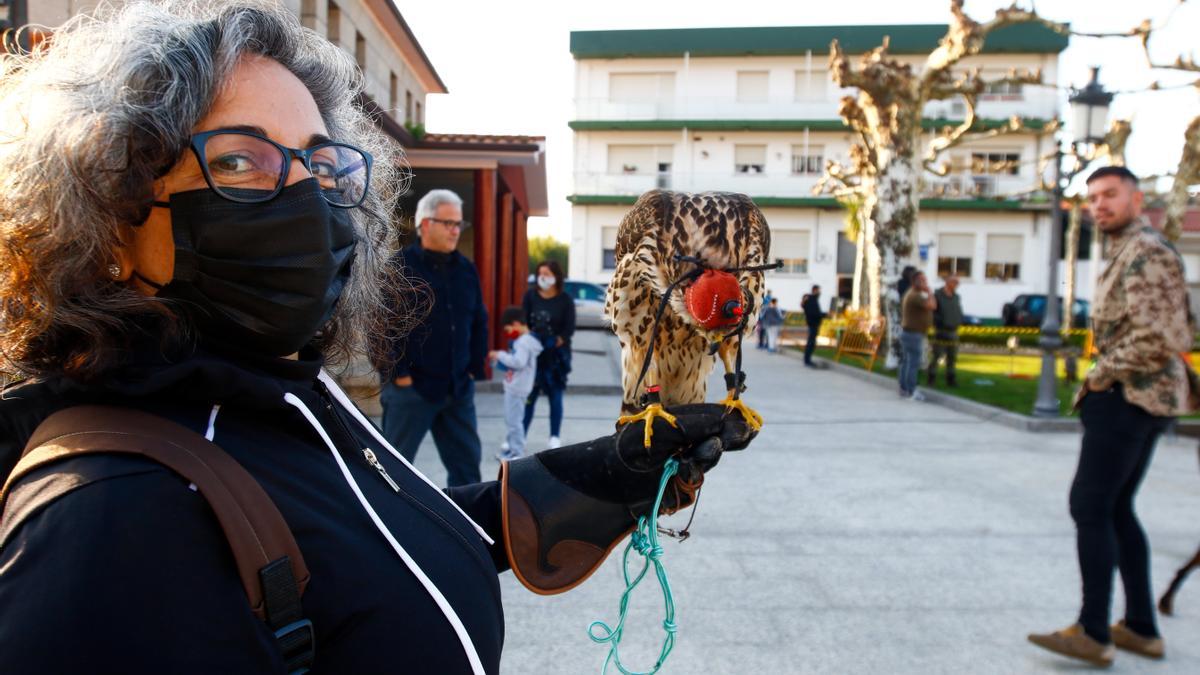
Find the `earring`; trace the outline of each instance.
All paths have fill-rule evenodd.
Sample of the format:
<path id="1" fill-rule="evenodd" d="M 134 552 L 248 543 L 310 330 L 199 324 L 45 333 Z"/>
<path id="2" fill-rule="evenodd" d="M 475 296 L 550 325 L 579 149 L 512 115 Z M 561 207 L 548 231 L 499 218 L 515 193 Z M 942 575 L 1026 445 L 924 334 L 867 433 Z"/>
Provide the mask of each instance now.
<path id="1" fill-rule="evenodd" d="M 107 269 L 107 270 L 111 277 L 116 278 L 120 278 L 122 271 L 120 265 L 116 264 L 110 264 Z"/>

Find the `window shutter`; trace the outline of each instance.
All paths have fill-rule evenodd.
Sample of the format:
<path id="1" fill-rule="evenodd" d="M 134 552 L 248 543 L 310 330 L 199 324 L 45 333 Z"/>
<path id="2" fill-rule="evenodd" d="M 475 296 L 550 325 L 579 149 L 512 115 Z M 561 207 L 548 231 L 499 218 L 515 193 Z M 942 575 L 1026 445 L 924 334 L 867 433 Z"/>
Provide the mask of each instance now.
<path id="1" fill-rule="evenodd" d="M 968 234 L 941 234 L 939 237 L 939 249 L 937 253 L 939 257 L 960 258 L 970 258 L 974 257 L 974 235 Z"/>
<path id="2" fill-rule="evenodd" d="M 1022 264 L 1022 237 L 1011 235 L 988 235 L 987 242 L 987 263 Z"/>

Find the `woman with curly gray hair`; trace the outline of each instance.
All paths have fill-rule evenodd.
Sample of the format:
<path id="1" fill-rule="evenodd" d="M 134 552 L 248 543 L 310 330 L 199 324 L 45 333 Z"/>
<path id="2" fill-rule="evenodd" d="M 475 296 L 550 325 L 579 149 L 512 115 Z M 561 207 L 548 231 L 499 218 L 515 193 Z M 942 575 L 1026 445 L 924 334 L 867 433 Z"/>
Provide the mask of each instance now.
<path id="1" fill-rule="evenodd" d="M 512 568 L 523 583 L 542 594 L 569 589 L 589 575 L 652 502 L 668 457 L 682 463 L 662 508 L 685 507 L 722 450 L 743 448 L 750 436 L 744 424 L 710 405 L 675 410 L 678 427 L 657 432 L 649 448 L 638 429 L 502 465 L 501 480 L 440 491 L 384 439 L 322 368 L 416 317 L 400 271 L 388 268 L 390 214 L 401 183 L 397 155 L 356 104 L 362 77 L 346 53 L 304 28 L 284 8 L 264 0 L 136 0 L 99 17 L 74 19 L 34 53 L 0 56 L 0 369 L 15 382 L 0 394 L 0 660 L 6 673 L 113 672 L 130 673 L 497 672 L 504 630 L 497 572 Z M 243 523 L 228 516 L 231 499 L 248 522 L 274 512 L 284 537 L 237 539 Z M 232 465 L 255 487 L 225 490 L 200 468 Z M 244 560 L 276 548 L 277 539 L 290 541 L 289 555 L 247 568 Z"/>

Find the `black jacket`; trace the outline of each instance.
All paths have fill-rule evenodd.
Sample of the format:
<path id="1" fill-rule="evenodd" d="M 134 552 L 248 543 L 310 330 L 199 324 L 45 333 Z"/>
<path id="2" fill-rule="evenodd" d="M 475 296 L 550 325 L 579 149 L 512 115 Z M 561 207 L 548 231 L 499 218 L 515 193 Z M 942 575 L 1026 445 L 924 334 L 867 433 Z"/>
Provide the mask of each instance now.
<path id="1" fill-rule="evenodd" d="M 427 284 L 432 296 L 432 308 L 426 319 L 405 338 L 395 340 L 390 347 L 394 366 L 391 371 L 382 373 L 386 380 L 411 375 L 416 390 L 429 401 L 441 402 L 450 394 L 457 398 L 466 395 L 473 376 L 477 381 L 486 379 L 485 368 L 488 344 L 487 312 L 483 301 L 478 274 L 473 264 L 460 253 L 440 254 L 427 251 L 418 242 L 401 251 L 393 263 L 401 266 L 409 277 Z"/>
<path id="2" fill-rule="evenodd" d="M 805 296 L 802 308 L 805 314 L 806 322 L 809 327 L 819 327 L 825 316 L 820 307 L 819 296 L 809 294 Z"/>
<path id="3" fill-rule="evenodd" d="M 319 359 L 249 361 L 205 354 L 174 365 L 149 366 L 87 389 L 58 379 L 11 386 L 0 400 L 0 479 L 8 474 L 32 430 L 51 412 L 77 403 L 94 402 L 132 406 L 161 415 L 204 434 L 217 405 L 212 438 L 261 483 L 288 523 L 312 572 L 302 608 L 316 630 L 316 673 L 470 673 L 468 650 L 419 574 L 426 576 L 460 619 L 486 673 L 498 672 L 503 635 L 503 616 L 497 573 L 508 565 L 501 545 L 489 546 L 456 504 L 495 540 L 500 541 L 500 487 L 495 482 L 439 491 L 385 449 L 369 426 L 346 407 L 319 376 Z M 72 468 L 91 463 L 82 474 L 96 476 L 31 516 L 0 545 L 0 666 L 6 675 L 53 673 L 283 673 L 278 648 L 266 625 L 252 614 L 222 533 L 205 502 L 176 475 L 149 460 L 100 454 L 59 463 L 53 476 L 34 473 L 24 481 L 70 479 Z M 420 571 L 410 568 L 372 521 L 320 433 L 325 432 L 366 500 Z M 396 493 L 363 458 L 362 448 L 370 447 L 401 489 Z M 311 423 L 287 394 L 316 417 Z"/>
<path id="4" fill-rule="evenodd" d="M 536 289 L 530 288 L 525 294 L 522 301 L 527 323 L 532 333 L 542 342 L 543 348 L 537 359 L 537 385 L 545 389 L 565 388 L 568 375 L 571 369 L 571 342 L 575 329 L 576 318 L 574 300 L 564 291 L 549 299 L 541 297 Z M 562 346 L 557 346 L 557 338 L 564 340 Z"/>

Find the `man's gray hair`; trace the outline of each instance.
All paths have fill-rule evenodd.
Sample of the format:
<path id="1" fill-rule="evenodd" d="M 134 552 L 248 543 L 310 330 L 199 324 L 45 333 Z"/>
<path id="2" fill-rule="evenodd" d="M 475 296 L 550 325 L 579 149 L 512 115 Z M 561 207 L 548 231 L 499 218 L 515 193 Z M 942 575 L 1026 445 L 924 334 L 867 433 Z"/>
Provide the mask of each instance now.
<path id="1" fill-rule="evenodd" d="M 449 204 L 461 209 L 464 201 L 454 192 L 447 189 L 434 189 L 427 193 L 418 201 L 414 216 L 414 222 L 418 232 L 424 219 L 434 217 L 439 206 Z"/>
<path id="2" fill-rule="evenodd" d="M 77 378 L 97 377 L 117 365 L 137 336 L 162 335 L 164 340 L 189 337 L 193 329 L 171 301 L 139 295 L 129 284 L 114 282 L 107 270 L 117 259 L 117 252 L 150 213 L 155 185 L 188 151 L 189 139 L 243 57 L 256 54 L 279 62 L 310 91 L 331 138 L 363 148 L 374 156 L 371 188 L 362 208 L 349 210 L 358 234 L 352 276 L 317 344 L 329 359 L 344 361 L 385 324 L 395 332 L 396 317 L 384 317 L 385 307 L 402 314 L 409 310 L 384 297 L 405 283 L 387 262 L 394 244 L 393 216 L 395 199 L 406 188 L 400 148 L 380 133 L 356 102 L 364 83 L 352 56 L 301 24 L 282 3 L 265 0 L 133 0 L 120 7 L 104 6 L 95 17 L 80 15 L 55 31 L 52 39 L 31 53 L 0 55 L 0 370 L 26 375 L 61 373 Z"/>

